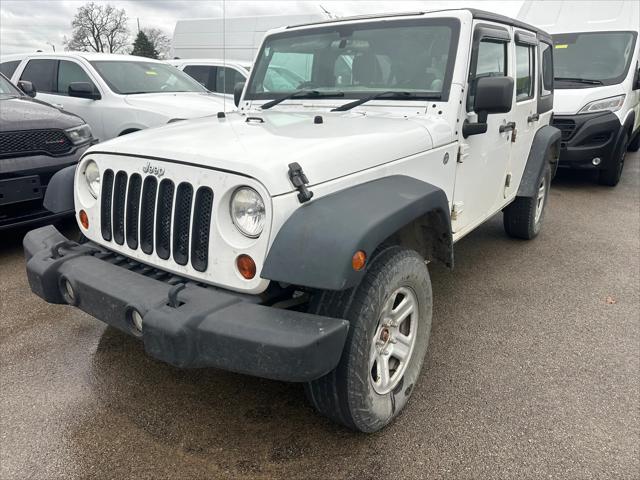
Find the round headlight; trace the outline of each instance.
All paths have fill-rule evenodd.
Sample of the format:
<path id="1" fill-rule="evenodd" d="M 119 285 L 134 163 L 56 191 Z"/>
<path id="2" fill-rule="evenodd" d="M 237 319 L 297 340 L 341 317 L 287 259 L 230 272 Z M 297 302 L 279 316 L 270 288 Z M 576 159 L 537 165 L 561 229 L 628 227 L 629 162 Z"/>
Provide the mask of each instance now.
<path id="1" fill-rule="evenodd" d="M 100 188 L 100 174 L 99 169 L 97 165 L 93 160 L 89 160 L 85 166 L 84 173 L 84 177 L 88 187 L 88 189 L 92 196 L 97 199 Z"/>
<path id="2" fill-rule="evenodd" d="M 260 195 L 253 188 L 247 187 L 240 187 L 232 195 L 230 208 L 231 217 L 234 224 L 243 235 L 252 238 L 257 238 L 263 231 L 265 219 L 265 207 L 264 202 Z"/>

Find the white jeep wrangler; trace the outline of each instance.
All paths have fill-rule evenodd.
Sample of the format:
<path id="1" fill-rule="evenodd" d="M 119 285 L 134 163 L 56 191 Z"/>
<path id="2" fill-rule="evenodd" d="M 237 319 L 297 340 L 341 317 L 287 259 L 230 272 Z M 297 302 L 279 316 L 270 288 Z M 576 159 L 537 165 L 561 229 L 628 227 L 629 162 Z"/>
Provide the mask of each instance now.
<path id="1" fill-rule="evenodd" d="M 446 11 L 348 19 L 274 30 L 266 36 L 246 85 L 237 91 L 238 112 L 176 123 L 94 146 L 82 158 L 77 168 L 59 172 L 50 185 L 45 202 L 52 211 L 74 205 L 85 242 L 68 241 L 53 226 L 32 231 L 24 239 L 30 288 L 49 303 L 68 303 L 127 333 L 140 337 L 149 355 L 178 367 L 213 367 L 274 379 L 305 383 L 309 400 L 321 413 L 353 429 L 371 433 L 385 426 L 404 408 L 418 378 L 427 348 L 432 318 L 432 294 L 427 262 L 440 261 L 453 268 L 453 243 L 502 210 L 507 234 L 529 240 L 540 232 L 550 181 L 557 162 L 560 132 L 549 125 L 553 92 L 543 88 L 543 78 L 553 78 L 551 56 L 541 56 L 542 44 L 552 44 L 547 33 L 500 15 L 471 10 Z M 271 69 L 288 69 L 303 80 L 293 88 L 270 92 L 263 84 Z"/>

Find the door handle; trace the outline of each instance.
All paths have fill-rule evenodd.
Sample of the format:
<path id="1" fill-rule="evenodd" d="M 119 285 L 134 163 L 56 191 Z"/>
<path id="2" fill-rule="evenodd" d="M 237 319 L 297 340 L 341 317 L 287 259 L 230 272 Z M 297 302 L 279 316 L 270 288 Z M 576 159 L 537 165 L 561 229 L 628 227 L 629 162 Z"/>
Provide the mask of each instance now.
<path id="1" fill-rule="evenodd" d="M 508 122 L 508 123 L 501 125 L 500 124 L 499 131 L 501 133 L 503 133 L 515 130 L 516 126 L 516 123 L 514 122 Z"/>
<path id="2" fill-rule="evenodd" d="M 530 123 L 534 122 L 539 120 L 539 116 L 538 112 L 527 117 L 527 122 Z"/>

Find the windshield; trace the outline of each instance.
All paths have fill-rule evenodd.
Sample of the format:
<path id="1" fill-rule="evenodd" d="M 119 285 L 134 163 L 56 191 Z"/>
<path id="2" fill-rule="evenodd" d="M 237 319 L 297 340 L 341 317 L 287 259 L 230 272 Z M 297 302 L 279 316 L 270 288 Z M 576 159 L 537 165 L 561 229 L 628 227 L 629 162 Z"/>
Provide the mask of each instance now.
<path id="1" fill-rule="evenodd" d="M 7 80 L 4 76 L 0 75 L 0 98 L 14 97 L 18 96 L 22 96 L 22 94 L 11 82 Z"/>
<path id="2" fill-rule="evenodd" d="M 626 76 L 635 44 L 636 34 L 632 32 L 624 32 L 592 32 L 561 34 L 553 35 L 554 47 L 554 69 L 556 81 L 556 88 L 575 88 L 576 85 L 569 85 L 580 80 L 592 80 L 591 84 L 585 82 L 581 86 L 587 87 L 591 86 L 616 84 L 622 82 Z"/>
<path id="3" fill-rule="evenodd" d="M 266 38 L 253 69 L 247 89 L 246 99 L 272 99 L 281 97 L 302 89 L 314 90 L 327 96 L 334 92 L 344 98 L 362 98 L 377 92 L 397 91 L 417 94 L 397 98 L 414 99 L 420 96 L 444 100 L 448 98 L 458 38 L 459 23 L 456 19 L 442 18 L 438 19 L 402 20 L 326 26 L 298 31 L 286 31 Z"/>
<path id="4" fill-rule="evenodd" d="M 122 94 L 187 92 L 208 92 L 205 88 L 189 76 L 171 65 L 151 62 L 133 61 L 94 61 L 90 62 L 104 80 L 115 93 Z"/>

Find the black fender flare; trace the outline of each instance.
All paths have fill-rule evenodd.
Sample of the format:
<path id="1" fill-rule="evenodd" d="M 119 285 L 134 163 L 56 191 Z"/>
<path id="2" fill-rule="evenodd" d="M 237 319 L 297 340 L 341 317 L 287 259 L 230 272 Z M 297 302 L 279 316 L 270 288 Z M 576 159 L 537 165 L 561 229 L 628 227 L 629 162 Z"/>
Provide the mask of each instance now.
<path id="1" fill-rule="evenodd" d="M 436 226 L 437 238 L 433 248 L 435 256 L 449 266 L 453 267 L 453 249 L 449 205 L 445 192 L 438 187 L 408 176 L 394 175 L 357 185 L 322 197 L 298 208 L 279 230 L 267 255 L 261 274 L 262 278 L 305 287 L 332 290 L 343 290 L 357 285 L 364 275 L 366 268 L 356 272 L 352 266 L 352 257 L 356 251 L 361 250 L 370 258 L 380 244 L 413 222 L 428 215 Z"/>
<path id="2" fill-rule="evenodd" d="M 46 209 L 54 213 L 61 213 L 75 209 L 74 194 L 74 178 L 77 165 L 75 164 L 60 170 L 54 174 L 50 180 L 46 190 L 43 204 Z"/>
<path id="3" fill-rule="evenodd" d="M 549 125 L 545 125 L 536 132 L 530 150 L 525 168 L 520 183 L 517 194 L 520 197 L 532 197 L 537 193 L 538 187 L 538 181 L 546 164 L 551 164 L 553 169 L 557 168 L 558 157 L 560 150 L 560 145 L 561 133 L 559 129 Z M 552 170 L 552 177 L 554 172 Z"/>

